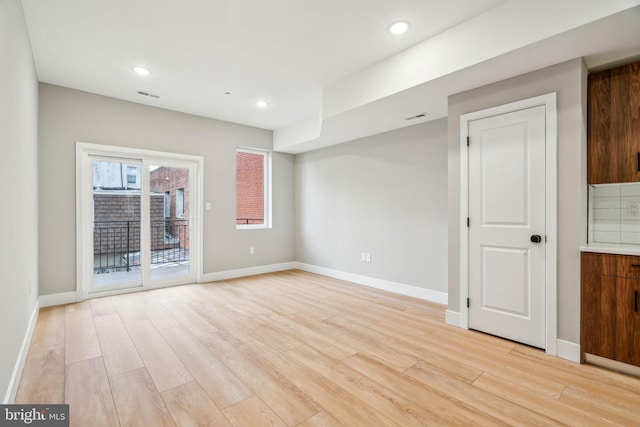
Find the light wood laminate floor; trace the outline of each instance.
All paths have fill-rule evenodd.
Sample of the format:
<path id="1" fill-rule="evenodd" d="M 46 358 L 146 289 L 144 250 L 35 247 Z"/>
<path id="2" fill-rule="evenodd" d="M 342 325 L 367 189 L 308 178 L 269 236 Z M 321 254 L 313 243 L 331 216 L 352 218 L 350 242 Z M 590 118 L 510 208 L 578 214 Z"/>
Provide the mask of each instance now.
<path id="1" fill-rule="evenodd" d="M 70 403 L 71 426 L 340 426 L 499 425 L 640 425 L 640 379 L 591 366 L 581 365 L 545 355 L 542 351 L 480 333 L 445 325 L 443 306 L 299 271 L 289 271 L 215 283 L 185 286 L 95 299 L 76 304 L 41 309 L 15 403 Z"/>

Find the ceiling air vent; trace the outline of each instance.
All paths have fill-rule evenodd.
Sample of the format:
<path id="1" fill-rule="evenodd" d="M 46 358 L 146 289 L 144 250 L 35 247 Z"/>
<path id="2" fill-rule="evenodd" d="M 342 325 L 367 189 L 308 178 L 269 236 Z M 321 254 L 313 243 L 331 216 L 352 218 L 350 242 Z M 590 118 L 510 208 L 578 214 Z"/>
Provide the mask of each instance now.
<path id="1" fill-rule="evenodd" d="M 408 121 L 429 116 L 429 114 L 425 112 L 423 112 L 416 115 L 405 117 L 405 120 Z"/>
<path id="2" fill-rule="evenodd" d="M 146 96 L 158 99 L 161 96 L 157 95 L 142 91 L 139 91 L 137 92 L 139 95 Z"/>

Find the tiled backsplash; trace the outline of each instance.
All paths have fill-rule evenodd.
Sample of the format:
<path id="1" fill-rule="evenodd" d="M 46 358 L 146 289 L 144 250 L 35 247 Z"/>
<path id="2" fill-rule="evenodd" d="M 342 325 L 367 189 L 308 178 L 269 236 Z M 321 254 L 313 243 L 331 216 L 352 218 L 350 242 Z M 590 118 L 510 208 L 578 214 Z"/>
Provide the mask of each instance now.
<path id="1" fill-rule="evenodd" d="M 589 243 L 607 243 L 640 245 L 640 183 L 630 183 L 628 184 L 617 184 L 593 185 L 589 187 Z"/>

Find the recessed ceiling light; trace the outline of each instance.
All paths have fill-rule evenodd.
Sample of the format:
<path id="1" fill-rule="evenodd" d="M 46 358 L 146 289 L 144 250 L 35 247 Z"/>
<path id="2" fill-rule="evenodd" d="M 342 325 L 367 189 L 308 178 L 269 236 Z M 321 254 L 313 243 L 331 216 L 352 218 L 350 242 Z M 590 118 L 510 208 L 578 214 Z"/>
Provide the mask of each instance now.
<path id="1" fill-rule="evenodd" d="M 399 35 L 404 33 L 408 30 L 409 26 L 409 23 L 405 21 L 398 21 L 389 26 L 388 30 L 391 34 L 395 35 Z"/>
<path id="2" fill-rule="evenodd" d="M 268 106 L 268 102 L 264 100 L 259 100 L 254 104 L 259 108 L 266 108 Z"/>
<path id="3" fill-rule="evenodd" d="M 142 76 L 147 76 L 151 74 L 151 71 L 144 67 L 138 66 L 134 66 L 130 68 L 132 69 L 132 71 Z"/>

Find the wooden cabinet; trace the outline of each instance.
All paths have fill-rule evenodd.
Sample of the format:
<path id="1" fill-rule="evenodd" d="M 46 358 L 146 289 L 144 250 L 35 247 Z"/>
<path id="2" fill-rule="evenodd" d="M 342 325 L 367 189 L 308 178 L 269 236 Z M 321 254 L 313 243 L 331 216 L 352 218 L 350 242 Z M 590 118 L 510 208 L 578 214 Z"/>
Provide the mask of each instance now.
<path id="1" fill-rule="evenodd" d="M 640 366 L 640 256 L 634 256 L 588 253 L 582 253 L 581 260 L 582 289 L 581 294 L 581 344 L 583 352 L 630 364 Z"/>
<path id="2" fill-rule="evenodd" d="M 632 182 L 640 182 L 640 61 L 620 67 L 591 74 L 588 79 L 588 184 Z"/>

